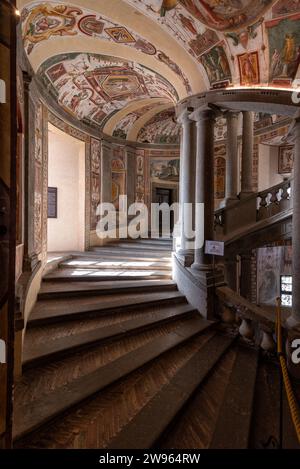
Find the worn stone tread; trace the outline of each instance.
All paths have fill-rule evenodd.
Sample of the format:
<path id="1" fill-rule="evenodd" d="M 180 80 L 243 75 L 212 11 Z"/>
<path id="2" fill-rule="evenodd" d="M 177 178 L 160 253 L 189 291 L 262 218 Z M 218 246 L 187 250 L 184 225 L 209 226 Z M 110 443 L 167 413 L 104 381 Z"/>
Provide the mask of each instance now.
<path id="1" fill-rule="evenodd" d="M 48 394 L 30 402 L 24 402 L 23 408 L 19 409 L 15 418 L 14 425 L 15 431 L 14 438 L 17 439 L 47 423 L 62 413 L 102 390 L 109 385 L 156 358 L 168 350 L 169 350 L 211 327 L 212 325 L 198 316 L 186 320 L 183 324 L 172 332 L 157 338 L 142 346 L 136 350 L 128 353 L 88 374 L 81 377 L 53 391 Z"/>
<path id="2" fill-rule="evenodd" d="M 85 282 L 72 281 L 64 283 L 54 280 L 50 282 L 42 283 L 40 292 L 37 299 L 56 299 L 60 296 L 68 296 L 72 297 L 77 296 L 105 295 L 114 294 L 129 293 L 152 292 L 155 288 L 155 291 L 177 290 L 177 287 L 174 281 L 170 280 L 122 281 L 123 282 L 114 281 L 110 283 L 108 282 L 99 282 L 95 281 Z"/>
<path id="3" fill-rule="evenodd" d="M 134 270 L 130 271 L 125 268 L 121 269 L 105 269 L 69 268 L 65 269 L 61 268 L 44 276 L 42 281 L 46 282 L 54 280 L 58 281 L 67 282 L 74 280 L 83 282 L 90 281 L 119 281 L 157 279 L 170 279 L 173 273 L 169 270 Z"/>
<path id="4" fill-rule="evenodd" d="M 250 430 L 253 406 L 259 352 L 252 348 L 246 346 L 240 345 L 235 362 L 220 411 L 215 430 L 210 446 L 211 449 L 247 449 L 249 444 Z"/>
<path id="5" fill-rule="evenodd" d="M 67 319 L 77 319 L 80 317 L 88 317 L 89 315 L 104 314 L 128 309 L 143 308 L 154 304 L 159 301 L 160 305 L 166 303 L 175 303 L 186 302 L 184 295 L 177 291 L 165 292 L 147 293 L 128 295 L 115 295 L 109 296 L 107 295 L 103 298 L 94 296 L 90 298 L 76 298 L 76 300 L 62 299 L 56 301 L 48 300 L 42 300 L 37 302 L 30 316 L 28 323 L 29 327 L 57 321 L 63 321 Z"/>
<path id="6" fill-rule="evenodd" d="M 23 367 L 30 367 L 55 358 L 63 353 L 74 351 L 88 345 L 92 345 L 109 340 L 118 339 L 127 334 L 141 330 L 147 327 L 151 327 L 167 321 L 174 320 L 192 313 L 196 314 L 194 309 L 188 304 L 180 304 L 175 306 L 162 308 L 159 311 L 141 314 L 139 317 L 105 327 L 103 327 L 79 334 L 73 335 L 59 339 L 36 344 L 37 343 L 31 343 L 25 348 L 25 352 L 23 358 Z"/>
<path id="7" fill-rule="evenodd" d="M 170 260 L 169 262 L 156 260 L 157 261 L 145 261 L 140 259 L 130 260 L 122 260 L 102 259 L 74 258 L 60 263 L 59 266 L 60 269 L 76 269 L 99 270 L 126 269 L 126 271 L 138 270 L 149 271 L 156 271 L 160 270 L 164 271 L 171 270 L 172 266 Z"/>
<path id="8" fill-rule="evenodd" d="M 195 354 L 161 390 L 153 398 L 140 412 L 136 417 L 129 422 L 109 443 L 108 448 L 113 449 L 132 449 L 133 445 L 135 449 L 151 448 L 160 437 L 203 380 L 234 341 L 234 337 L 219 336 L 215 336 L 207 342 L 199 352 Z"/>

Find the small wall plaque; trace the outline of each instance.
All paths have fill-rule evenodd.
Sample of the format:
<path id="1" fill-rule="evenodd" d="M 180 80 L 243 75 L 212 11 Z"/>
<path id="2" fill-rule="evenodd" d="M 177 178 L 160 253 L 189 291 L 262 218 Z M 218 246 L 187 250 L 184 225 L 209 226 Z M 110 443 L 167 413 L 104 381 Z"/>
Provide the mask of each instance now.
<path id="1" fill-rule="evenodd" d="M 48 187 L 48 218 L 57 218 L 57 188 L 55 187 Z"/>

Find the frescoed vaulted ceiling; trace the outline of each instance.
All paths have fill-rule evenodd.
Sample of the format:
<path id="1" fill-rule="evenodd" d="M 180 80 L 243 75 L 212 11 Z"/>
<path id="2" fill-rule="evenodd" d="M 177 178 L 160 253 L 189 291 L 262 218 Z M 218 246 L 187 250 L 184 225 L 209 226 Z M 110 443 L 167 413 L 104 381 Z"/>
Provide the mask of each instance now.
<path id="1" fill-rule="evenodd" d="M 125 106 L 130 102 L 147 98 L 164 98 L 174 104 L 178 98 L 176 91 L 170 83 L 158 74 L 138 64 L 124 61 L 114 57 L 87 53 L 69 53 L 52 57 L 41 65 L 37 73 L 47 90 L 54 95 L 61 106 L 80 120 L 91 121 L 99 125 L 109 116 Z"/>
<path id="2" fill-rule="evenodd" d="M 265 86 L 289 88 L 298 86 L 300 75 L 300 0 L 111 0 L 41 1 L 19 0 L 24 46 L 31 65 L 51 94 L 64 109 L 80 120 L 97 124 L 106 133 L 122 139 L 145 141 L 152 143 L 177 143 L 179 129 L 171 115 L 178 100 L 209 89 L 231 87 Z"/>

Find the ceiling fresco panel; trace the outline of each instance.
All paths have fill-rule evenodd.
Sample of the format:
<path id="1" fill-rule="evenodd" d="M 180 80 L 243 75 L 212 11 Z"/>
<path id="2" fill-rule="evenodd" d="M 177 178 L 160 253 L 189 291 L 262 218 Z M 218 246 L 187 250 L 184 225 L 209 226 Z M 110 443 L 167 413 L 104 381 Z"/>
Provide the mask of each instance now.
<path id="1" fill-rule="evenodd" d="M 270 64 L 269 69 L 269 79 L 270 83 L 285 86 L 291 86 L 296 77 L 300 62 L 300 12 L 287 18 L 274 19 L 266 23 L 266 27 L 268 32 Z"/>
<path id="2" fill-rule="evenodd" d="M 112 113 L 122 108 L 132 101 L 143 98 L 164 98 L 174 103 L 179 99 L 173 86 L 162 77 L 151 70 L 131 62 L 126 62 L 118 58 L 94 54 L 78 53 L 59 55 L 48 60 L 39 68 L 38 77 L 63 108 L 76 117 L 81 120 L 93 122 L 99 124 Z"/>
<path id="3" fill-rule="evenodd" d="M 179 134 L 174 115 L 174 107 L 179 100 L 196 92 L 229 87 L 240 87 L 267 86 L 288 88 L 297 86 L 297 80 L 300 76 L 300 0 L 109 0 L 78 0 L 74 3 L 59 1 L 36 1 L 20 0 L 22 32 L 25 51 L 42 84 L 64 110 L 80 120 L 98 125 L 105 132 L 123 139 L 136 139 L 153 143 L 177 143 Z"/>
<path id="4" fill-rule="evenodd" d="M 58 4 L 47 2 L 47 4 L 36 4 L 30 5 L 23 9 L 21 14 L 24 46 L 29 57 L 34 48 L 40 43 L 59 36 L 87 36 L 125 45 L 132 47 L 144 54 L 154 56 L 159 62 L 163 62 L 168 67 L 179 77 L 185 87 L 187 94 L 191 94 L 192 90 L 189 81 L 184 73 L 172 59 L 162 51 L 158 51 L 155 46 L 145 39 L 123 25 L 118 24 L 106 17 L 82 8 L 78 8 L 69 4 Z"/>
<path id="5" fill-rule="evenodd" d="M 156 102 L 155 104 L 149 104 L 138 109 L 133 112 L 128 113 L 125 117 L 122 118 L 116 126 L 113 132 L 113 136 L 118 138 L 127 139 L 127 136 L 129 131 L 139 118 L 141 117 L 153 109 L 154 109 L 160 105 L 160 102 Z"/>
<path id="6" fill-rule="evenodd" d="M 168 144 L 180 144 L 180 124 L 177 123 L 175 116 L 175 111 L 174 107 L 157 114 L 149 120 L 139 132 L 137 140 L 143 143 Z"/>
<path id="7" fill-rule="evenodd" d="M 215 30 L 223 31 L 234 31 L 254 23 L 266 10 L 274 4 L 274 0 L 179 0 L 180 2 L 193 17 Z"/>

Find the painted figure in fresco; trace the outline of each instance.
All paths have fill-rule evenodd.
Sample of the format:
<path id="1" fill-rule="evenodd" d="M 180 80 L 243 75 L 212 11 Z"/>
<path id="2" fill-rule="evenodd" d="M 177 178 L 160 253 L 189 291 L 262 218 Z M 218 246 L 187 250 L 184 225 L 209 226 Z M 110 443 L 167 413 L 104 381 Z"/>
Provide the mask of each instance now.
<path id="1" fill-rule="evenodd" d="M 271 60 L 271 77 L 273 78 L 277 77 L 281 75 L 283 69 L 283 65 L 281 61 L 281 56 L 279 51 L 277 50 L 279 49 L 275 49 Z"/>
<path id="2" fill-rule="evenodd" d="M 212 83 L 215 81 L 217 81 L 217 71 L 216 69 L 207 56 L 206 57 L 205 55 L 201 57 L 202 66 L 203 65 L 207 73 L 210 83 Z"/>
<path id="3" fill-rule="evenodd" d="M 194 25 L 194 22 L 182 14 L 180 12 L 179 17 L 180 21 L 183 27 L 194 35 L 197 35 L 197 31 Z"/>
<path id="4" fill-rule="evenodd" d="M 217 48 L 219 55 L 218 63 L 220 66 L 222 71 L 223 77 L 228 77 L 230 74 L 230 70 L 227 58 L 224 50 L 222 49 L 224 48 Z"/>
<path id="5" fill-rule="evenodd" d="M 284 63 L 288 64 L 292 62 L 294 60 L 296 47 L 295 41 L 295 37 L 291 34 L 286 34 L 285 41 L 285 43 L 283 51 L 283 59 Z"/>
<path id="6" fill-rule="evenodd" d="M 255 67 L 253 66 L 251 54 L 246 54 L 245 57 L 244 61 L 242 63 L 242 75 L 245 82 L 245 83 L 249 84 L 254 83 L 257 81 L 257 73 Z"/>
<path id="7" fill-rule="evenodd" d="M 271 59 L 270 70 L 270 74 L 272 79 L 278 78 L 289 79 L 294 79 L 297 73 L 298 68 L 300 63 L 300 47 L 296 41 L 296 37 L 294 33 L 286 33 L 283 40 L 284 41 L 283 46 L 280 53 L 278 49 L 274 49 Z"/>

